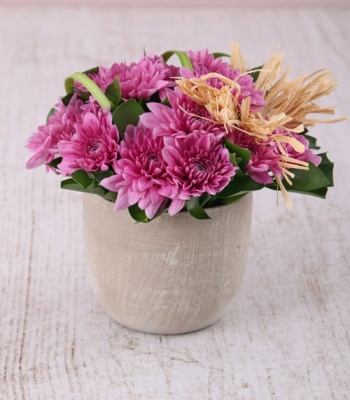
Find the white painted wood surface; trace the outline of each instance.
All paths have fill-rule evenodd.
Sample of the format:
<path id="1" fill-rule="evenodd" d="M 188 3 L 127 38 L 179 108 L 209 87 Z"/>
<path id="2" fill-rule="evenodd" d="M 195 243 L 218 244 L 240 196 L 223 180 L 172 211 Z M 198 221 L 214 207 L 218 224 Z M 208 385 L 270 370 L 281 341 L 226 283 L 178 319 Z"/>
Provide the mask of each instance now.
<path id="1" fill-rule="evenodd" d="M 173 0 L 0 0 L 0 5 L 19 6 L 91 6 L 98 7 L 103 6 L 142 7 L 146 5 L 152 7 L 156 6 L 167 7 L 207 7 L 250 6 L 256 7 L 287 6 L 321 7 L 322 6 L 330 7 L 339 6 L 350 6 L 350 0 L 332 0 L 331 2 L 328 0 L 176 0 L 176 2 Z"/>
<path id="2" fill-rule="evenodd" d="M 350 96 L 350 9 L 283 9 L 275 10 L 229 9 L 172 9 L 100 9 L 0 8 L 0 67 L 0 169 L 1 173 L 0 210 L 0 396 L 1 400 L 47 400 L 144 399 L 148 400 L 261 399 L 299 399 L 350 399 L 350 242 L 349 238 L 350 206 L 350 126 L 349 122 L 316 128 L 320 143 L 336 163 L 335 178 L 336 186 L 325 200 L 293 196 L 294 210 L 288 213 L 282 204 L 277 207 L 274 192 L 262 192 L 255 195 L 251 249 L 248 266 L 241 290 L 230 312 L 216 324 L 200 332 L 181 336 L 155 336 L 131 331 L 113 322 L 101 309 L 94 299 L 87 283 L 82 242 L 82 203 L 79 195 L 59 190 L 59 177 L 45 175 L 45 170 L 25 171 L 24 165 L 28 155 L 24 147 L 25 139 L 43 121 L 50 106 L 63 91 L 63 79 L 73 71 L 124 59 L 137 60 L 145 47 L 148 52 L 161 52 L 170 48 L 204 48 L 226 51 L 231 40 L 238 40 L 251 66 L 258 65 L 273 53 L 278 43 L 295 75 L 324 67 L 330 68 L 339 79 L 339 90 L 329 98 L 329 104 L 337 104 L 339 115 L 349 114 Z"/>

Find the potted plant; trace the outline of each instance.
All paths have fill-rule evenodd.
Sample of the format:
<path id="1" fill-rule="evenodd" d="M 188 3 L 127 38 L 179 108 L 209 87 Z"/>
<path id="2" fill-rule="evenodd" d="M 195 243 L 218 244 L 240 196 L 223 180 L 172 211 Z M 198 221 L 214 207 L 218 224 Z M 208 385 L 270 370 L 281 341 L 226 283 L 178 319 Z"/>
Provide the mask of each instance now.
<path id="1" fill-rule="evenodd" d="M 84 200 L 85 245 L 90 279 L 95 294 L 106 311 L 117 321 L 132 328 L 152 333 L 183 333 L 203 328 L 218 319 L 226 311 L 238 289 L 247 259 L 252 205 L 252 192 L 266 187 L 281 193 L 288 209 L 292 207 L 289 191 L 324 198 L 329 187 L 333 185 L 333 164 L 324 153 L 320 153 L 315 138 L 309 135 L 308 129 L 318 122 L 336 122 L 342 119 L 319 119 L 309 116 L 316 114 L 334 114 L 333 108 L 318 106 L 316 100 L 334 91 L 335 83 L 328 72 L 320 71 L 293 79 L 289 78 L 289 70 L 282 72 L 282 54 L 278 53 L 260 67 L 248 69 L 237 44 L 233 42 L 230 55 L 207 51 L 169 51 L 161 55 L 144 55 L 139 62 L 114 64 L 109 67 L 100 66 L 81 73 L 75 73 L 65 80 L 66 93 L 50 111 L 46 122 L 28 140 L 27 147 L 33 154 L 26 165 L 30 169 L 45 164 L 47 170 L 63 175 L 62 188 L 87 193 Z M 172 65 L 168 60 L 174 55 L 179 58 L 181 66 Z"/>

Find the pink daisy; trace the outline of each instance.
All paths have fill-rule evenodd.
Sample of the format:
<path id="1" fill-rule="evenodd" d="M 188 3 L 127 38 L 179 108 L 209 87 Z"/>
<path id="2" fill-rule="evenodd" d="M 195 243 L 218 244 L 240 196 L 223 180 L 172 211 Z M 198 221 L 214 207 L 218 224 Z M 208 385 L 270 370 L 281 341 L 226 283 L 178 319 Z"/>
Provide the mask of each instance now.
<path id="1" fill-rule="evenodd" d="M 120 84 L 123 99 L 128 99 L 132 98 L 137 99 L 146 99 L 150 97 L 154 94 L 160 91 L 161 98 L 164 98 L 164 92 L 166 88 L 174 86 L 174 82 L 171 78 L 172 70 L 166 65 L 161 57 L 155 56 L 146 56 L 137 63 L 132 63 L 128 66 L 126 63 L 114 64 L 113 70 L 118 77 Z"/>
<path id="2" fill-rule="evenodd" d="M 168 92 L 168 97 L 171 107 L 157 103 L 149 103 L 148 106 L 151 112 L 142 115 L 141 120 L 144 125 L 153 130 L 156 135 L 167 136 L 177 135 L 184 136 L 193 133 L 207 134 L 211 133 L 218 137 L 223 137 L 225 133 L 224 127 L 215 123 L 206 109 L 195 102 L 178 89 Z"/>
<path id="3" fill-rule="evenodd" d="M 26 147 L 35 154 L 27 161 L 26 167 L 30 169 L 37 167 L 45 163 L 49 163 L 55 158 L 59 156 L 59 151 L 57 145 L 60 140 L 70 140 L 76 131 L 75 124 L 81 122 L 82 118 L 82 110 L 83 102 L 74 95 L 67 107 L 60 101 L 55 107 L 54 113 L 48 120 L 46 124 L 38 128 L 38 132 L 31 136 L 27 142 Z"/>
<path id="4" fill-rule="evenodd" d="M 116 157 L 118 152 L 118 144 L 119 136 L 117 128 L 112 122 L 112 116 L 109 110 L 103 110 L 95 104 L 87 104 L 84 108 L 84 114 L 81 123 L 74 124 L 76 131 L 70 140 L 62 140 L 57 144 L 63 161 L 58 165 L 63 175 L 69 175 L 76 170 L 81 169 L 89 172 L 96 171 L 105 171 L 109 169 Z"/>
<path id="5" fill-rule="evenodd" d="M 222 190 L 229 182 L 235 173 L 236 167 L 234 167 L 230 161 L 228 150 L 224 148 L 220 140 L 211 134 L 205 135 L 201 135 L 197 133 L 192 133 L 184 137 L 164 137 L 165 147 L 162 152 L 164 159 L 167 164 L 167 171 L 174 181 L 179 186 L 175 196 L 166 193 L 167 196 L 173 200 L 169 208 L 169 214 L 173 215 L 180 211 L 191 197 L 198 197 L 204 193 L 214 195 Z"/>
<path id="6" fill-rule="evenodd" d="M 321 163 L 322 159 L 319 155 L 315 154 L 310 148 L 309 150 L 309 143 L 307 139 L 302 135 L 297 134 L 292 132 L 292 136 L 295 138 L 305 146 L 305 150 L 302 154 L 294 150 L 291 145 L 286 145 L 285 147 L 290 157 L 302 161 L 309 162 L 317 166 Z M 274 132 L 279 133 L 283 132 L 284 131 L 278 130 Z"/>
<path id="7" fill-rule="evenodd" d="M 175 186 L 168 175 L 162 153 L 164 142 L 162 137 L 157 137 L 149 130 L 140 125 L 136 127 L 129 125 L 125 134 L 125 137 L 120 146 L 120 158 L 114 162 L 114 168 L 116 175 L 102 180 L 101 185 L 110 190 L 118 193 L 114 209 L 119 210 L 127 208 L 137 203 L 140 208 L 145 211 L 146 215 L 149 219 L 153 218 L 155 214 L 163 209 L 167 201 L 167 195 L 173 195 L 175 192 Z M 162 195 L 161 191 L 167 193 Z"/>
<path id="8" fill-rule="evenodd" d="M 264 143 L 258 143 L 255 138 L 243 132 L 233 129 L 232 129 L 226 138 L 230 141 L 238 146 L 248 150 L 251 152 L 251 157 L 244 170 L 250 175 L 252 179 L 258 183 L 265 184 L 269 184 L 273 182 L 272 175 L 276 175 L 280 177 L 282 172 L 279 163 L 281 156 L 280 152 L 275 144 L 272 145 Z"/>

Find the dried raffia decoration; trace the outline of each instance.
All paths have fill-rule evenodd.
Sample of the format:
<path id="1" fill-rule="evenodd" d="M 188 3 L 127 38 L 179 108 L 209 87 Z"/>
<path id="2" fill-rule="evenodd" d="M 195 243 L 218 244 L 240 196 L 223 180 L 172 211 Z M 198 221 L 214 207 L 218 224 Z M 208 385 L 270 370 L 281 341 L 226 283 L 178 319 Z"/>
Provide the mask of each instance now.
<path id="1" fill-rule="evenodd" d="M 231 45 L 231 67 L 240 70 L 241 74 L 233 80 L 217 73 L 209 73 L 198 78 L 181 78 L 176 81 L 177 85 L 184 93 L 201 106 L 205 107 L 216 123 L 224 125 L 227 132 L 231 129 L 235 129 L 255 138 L 257 143 L 268 146 L 276 144 L 283 155 L 279 162 L 283 177 L 289 185 L 293 184 L 294 175 L 289 169 L 297 169 L 308 170 L 308 163 L 292 157 L 288 153 L 285 149 L 286 144 L 290 146 L 299 153 L 304 153 L 305 147 L 292 133 L 302 134 L 306 127 L 319 123 L 332 123 L 344 120 L 344 117 L 332 119 L 321 119 L 309 118 L 308 114 L 334 114 L 334 107 L 320 107 L 314 101 L 331 93 L 337 84 L 329 78 L 330 72 L 317 71 L 309 75 L 290 80 L 289 75 L 290 69 L 281 73 L 283 53 L 277 53 L 260 68 L 249 71 L 239 49 L 239 45 L 233 41 Z M 241 91 L 238 78 L 251 72 L 259 72 L 253 88 L 265 92 L 264 99 L 267 105 L 257 112 L 251 110 L 251 98 L 248 96 L 239 103 L 238 98 Z M 288 193 L 279 177 L 275 176 L 275 180 L 282 193 L 287 208 L 292 208 Z M 220 80 L 223 84 L 221 88 L 213 87 L 207 81 L 213 78 Z M 277 133 L 281 129 L 283 134 Z"/>
<path id="2" fill-rule="evenodd" d="M 302 76 L 293 80 L 289 80 L 288 73 L 282 74 L 277 81 L 273 83 L 266 94 L 265 99 L 268 105 L 263 109 L 263 114 L 269 117 L 278 114 L 283 110 L 288 115 L 292 118 L 288 126 L 292 127 L 302 124 L 306 127 L 311 126 L 317 123 L 334 123 L 346 119 L 345 117 L 325 119 L 308 118 L 308 114 L 334 114 L 334 107 L 320 107 L 314 102 L 320 98 L 330 94 L 335 90 L 336 84 L 336 80 L 330 80 L 330 71 L 324 72 L 321 70 L 306 76 Z"/>
<path id="3" fill-rule="evenodd" d="M 236 42 L 231 42 L 231 67 L 234 69 L 238 69 L 243 73 L 247 71 L 248 69 L 245 61 L 243 57 L 242 56 L 239 46 L 240 45 Z"/>
<path id="4" fill-rule="evenodd" d="M 206 108 L 216 122 L 223 125 L 228 129 L 229 127 L 237 129 L 257 138 L 261 142 L 281 142 L 290 144 L 295 150 L 302 153 L 304 151 L 304 147 L 298 140 L 291 136 L 273 134 L 274 131 L 279 128 L 294 132 L 301 132 L 304 130 L 303 126 L 298 126 L 295 130 L 286 128 L 286 125 L 291 122 L 292 118 L 282 112 L 267 119 L 261 113 L 250 111 L 250 97 L 243 99 L 242 104 L 238 104 L 238 95 L 241 91 L 237 80 L 232 80 L 217 73 L 210 73 L 199 78 L 179 79 L 176 82 L 179 88 L 188 96 L 198 104 Z M 225 84 L 220 89 L 209 85 L 206 81 L 212 78 L 217 78 Z M 235 89 L 237 91 L 234 95 L 232 92 Z"/>
<path id="5" fill-rule="evenodd" d="M 261 90 L 265 91 L 270 90 L 271 83 L 280 75 L 282 65 L 282 61 L 283 53 L 276 53 L 271 59 L 266 62 L 261 70 L 259 75 L 254 85 L 256 90 Z"/>

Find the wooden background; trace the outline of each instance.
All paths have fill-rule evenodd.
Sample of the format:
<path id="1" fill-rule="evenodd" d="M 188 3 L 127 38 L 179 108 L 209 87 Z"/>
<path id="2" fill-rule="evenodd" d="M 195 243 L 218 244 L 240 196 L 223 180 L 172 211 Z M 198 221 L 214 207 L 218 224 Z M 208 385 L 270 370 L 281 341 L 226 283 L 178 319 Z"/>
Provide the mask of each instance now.
<path id="1" fill-rule="evenodd" d="M 134 7 L 151 7 L 155 6 L 168 7 L 199 7 L 200 10 L 204 7 L 210 7 L 235 6 L 244 7 L 248 6 L 259 7 L 284 6 L 292 6 L 317 7 L 322 6 L 326 7 L 343 6 L 350 6 L 350 0 L 265 0 L 175 0 L 177 1 L 171 0 L 0 0 L 0 5 L 19 6 L 17 5 L 32 6 L 38 5 L 45 6 L 92 6 L 96 7 L 105 6 Z"/>
<path id="2" fill-rule="evenodd" d="M 262 10 L 226 8 L 208 9 L 167 9 L 33 8 L 0 8 L 0 127 L 0 169 L 1 173 L 0 210 L 0 400 L 132 400 L 219 400 L 350 399 L 350 243 L 349 239 L 350 205 L 350 125 L 348 121 L 332 126 L 319 126 L 312 131 L 336 163 L 335 178 L 336 186 L 326 201 L 293 195 L 294 209 L 288 212 L 281 203 L 278 207 L 274 192 L 259 192 L 255 196 L 250 258 L 241 290 L 229 313 L 214 325 L 200 332 L 181 336 L 156 336 L 131 331 L 112 321 L 96 303 L 86 280 L 82 234 L 81 196 L 59 190 L 59 178 L 40 169 L 26 172 L 24 165 L 29 155 L 24 146 L 27 137 L 44 121 L 47 111 L 63 91 L 63 79 L 74 71 L 122 60 L 137 60 L 144 51 L 160 53 L 168 49 L 202 49 L 228 51 L 230 40 L 239 40 L 245 57 L 251 66 L 259 65 L 279 47 L 286 54 L 285 61 L 295 75 L 326 67 L 333 70 L 339 81 L 338 91 L 329 97 L 326 103 L 337 105 L 338 115 L 349 115 L 350 93 L 350 9 L 272 9 Z"/>

